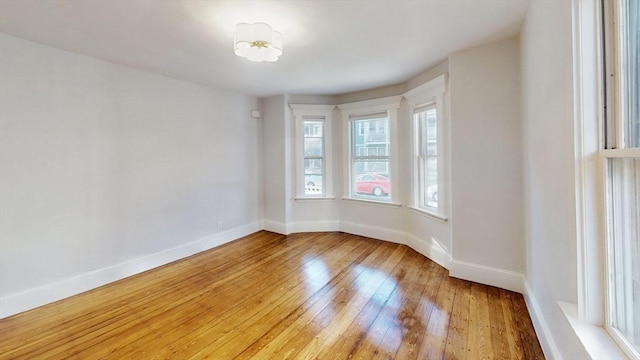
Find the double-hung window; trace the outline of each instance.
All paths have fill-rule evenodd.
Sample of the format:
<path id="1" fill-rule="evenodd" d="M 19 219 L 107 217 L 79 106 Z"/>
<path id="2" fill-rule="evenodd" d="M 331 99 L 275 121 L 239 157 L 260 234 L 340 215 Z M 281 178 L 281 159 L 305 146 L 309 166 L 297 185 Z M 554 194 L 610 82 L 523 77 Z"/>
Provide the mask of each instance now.
<path id="1" fill-rule="evenodd" d="M 607 274 L 606 281 L 607 287 L 605 325 L 612 336 L 631 358 L 640 359 L 640 107 L 640 2 L 636 0 L 605 1 L 605 64 L 607 84 L 605 92 L 606 113 L 604 118 L 602 142 L 604 148 L 601 152 L 605 169 L 604 173 L 606 218 L 605 225 L 606 232 Z"/>
<path id="2" fill-rule="evenodd" d="M 331 117 L 334 106 L 322 105 L 290 104 L 295 119 L 296 163 L 296 198 L 328 198 L 333 196 L 332 191 L 331 171 L 332 167 Z"/>
<path id="3" fill-rule="evenodd" d="M 345 180 L 346 187 L 345 198 L 368 201 L 391 202 L 396 198 L 394 184 L 396 165 L 394 159 L 396 155 L 394 136 L 396 136 L 397 110 L 399 106 L 400 96 L 354 103 L 339 105 L 345 124 L 344 128 L 346 136 L 345 147 L 347 156 L 346 169 L 347 178 Z"/>
<path id="4" fill-rule="evenodd" d="M 424 211 L 442 219 L 447 219 L 446 200 L 446 165 L 447 159 L 446 154 L 445 127 L 443 103 L 445 88 L 445 76 L 443 75 L 404 94 L 407 99 L 413 118 L 413 177 L 413 208 Z"/>

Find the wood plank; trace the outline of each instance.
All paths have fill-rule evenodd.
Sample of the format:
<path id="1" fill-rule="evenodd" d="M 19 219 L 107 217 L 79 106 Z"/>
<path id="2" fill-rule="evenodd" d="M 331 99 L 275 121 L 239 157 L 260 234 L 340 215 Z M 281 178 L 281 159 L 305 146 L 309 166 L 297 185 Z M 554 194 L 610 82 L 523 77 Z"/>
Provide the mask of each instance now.
<path id="1" fill-rule="evenodd" d="M 472 283 L 470 288 L 469 317 L 468 327 L 467 352 L 469 358 L 474 359 L 486 359 L 495 357 L 493 351 L 491 339 L 491 327 L 487 292 L 487 287 L 476 283 Z"/>
<path id="2" fill-rule="evenodd" d="M 468 348 L 469 318 L 469 308 L 471 293 L 470 288 L 472 283 L 457 279 L 453 279 L 452 282 L 455 288 L 455 294 L 452 311 L 450 316 L 450 320 L 444 357 L 447 359 L 462 359 L 467 357 Z"/>
<path id="3" fill-rule="evenodd" d="M 467 358 L 542 359 L 543 355 L 522 295 L 449 277 L 446 270 L 405 246 L 342 233 L 318 233 L 282 235 L 261 231 L 247 237 L 178 261 L 33 310 L 0 320 L 0 359 L 166 359 L 170 358 L 189 359 L 310 359 L 463 359 Z"/>

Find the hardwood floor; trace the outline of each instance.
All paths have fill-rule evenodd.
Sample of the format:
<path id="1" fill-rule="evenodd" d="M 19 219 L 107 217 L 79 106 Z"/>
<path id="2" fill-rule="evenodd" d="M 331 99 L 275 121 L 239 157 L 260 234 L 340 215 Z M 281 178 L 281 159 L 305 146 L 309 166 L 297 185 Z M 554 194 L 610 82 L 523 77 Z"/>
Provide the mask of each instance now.
<path id="1" fill-rule="evenodd" d="M 264 231 L 188 258 L 46 306 L 0 320 L 0 359 L 286 359 L 542 359 L 543 355 L 522 296 L 516 293 L 448 277 L 448 271 L 406 246 L 340 233 L 310 233 L 285 236 Z"/>

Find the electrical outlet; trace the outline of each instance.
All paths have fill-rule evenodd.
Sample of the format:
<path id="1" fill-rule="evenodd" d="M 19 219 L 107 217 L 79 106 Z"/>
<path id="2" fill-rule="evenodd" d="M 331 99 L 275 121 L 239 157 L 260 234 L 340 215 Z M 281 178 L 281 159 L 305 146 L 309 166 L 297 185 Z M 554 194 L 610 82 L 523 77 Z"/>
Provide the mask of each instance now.
<path id="1" fill-rule="evenodd" d="M 220 221 L 217 221 L 217 230 L 221 230 L 223 225 L 222 221 L 218 220 Z"/>

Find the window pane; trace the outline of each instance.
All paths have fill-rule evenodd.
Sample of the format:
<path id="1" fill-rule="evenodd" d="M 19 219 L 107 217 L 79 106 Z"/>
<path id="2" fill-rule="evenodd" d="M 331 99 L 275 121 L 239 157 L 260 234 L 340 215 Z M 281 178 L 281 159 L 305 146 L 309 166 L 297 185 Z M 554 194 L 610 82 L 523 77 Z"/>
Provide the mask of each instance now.
<path id="1" fill-rule="evenodd" d="M 438 189 L 437 166 L 437 158 L 433 157 L 429 157 L 424 159 L 425 164 L 423 167 L 424 172 L 423 177 L 426 191 L 423 192 L 425 197 L 424 202 L 425 205 L 436 208 L 438 207 Z"/>
<path id="2" fill-rule="evenodd" d="M 355 150 L 361 147 L 370 147 L 373 145 L 386 145 L 388 149 L 389 139 L 389 121 L 388 117 L 383 119 L 359 120 L 353 120 L 352 123 L 353 144 L 352 145 Z M 358 153 L 354 151 L 354 155 Z"/>
<path id="3" fill-rule="evenodd" d="M 323 159 L 304 159 L 304 175 L 305 191 L 305 195 L 317 195 L 323 193 L 323 182 L 324 176 Z"/>
<path id="4" fill-rule="evenodd" d="M 625 134 L 627 147 L 640 147 L 640 116 L 639 112 L 640 108 L 640 55 L 639 51 L 640 43 L 640 1 L 636 0 L 627 0 L 625 4 L 627 8 L 625 13 L 627 22 L 625 43 L 627 52 L 625 55 L 628 73 L 626 77 L 628 82 L 626 90 L 624 88 L 627 107 L 627 112 L 625 122 L 624 120 Z"/>
<path id="5" fill-rule="evenodd" d="M 390 181 L 388 176 L 389 170 L 389 161 L 387 160 L 382 161 L 378 160 L 374 161 L 358 160 L 354 162 L 353 169 L 354 176 L 352 180 L 353 192 L 356 196 L 363 197 L 370 197 L 376 199 L 389 200 L 391 190 Z"/>
<path id="6" fill-rule="evenodd" d="M 610 262 L 611 326 L 619 330 L 624 337 L 640 352 L 640 296 L 640 159 L 617 158 L 609 160 L 609 222 Z"/>
<path id="7" fill-rule="evenodd" d="M 323 156 L 323 138 L 304 138 L 304 157 Z"/>

